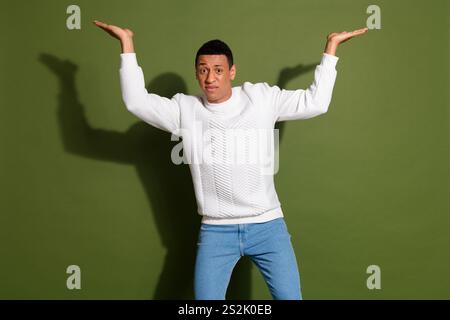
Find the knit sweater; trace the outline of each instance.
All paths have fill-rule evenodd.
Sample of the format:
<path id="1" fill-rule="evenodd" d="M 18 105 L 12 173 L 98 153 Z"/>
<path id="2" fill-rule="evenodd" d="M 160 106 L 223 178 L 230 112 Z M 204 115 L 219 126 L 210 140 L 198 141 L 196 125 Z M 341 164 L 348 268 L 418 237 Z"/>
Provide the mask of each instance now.
<path id="1" fill-rule="evenodd" d="M 277 170 L 277 131 L 273 129 L 277 121 L 308 119 L 326 113 L 329 106 L 336 77 L 336 64 L 339 58 L 335 56 L 323 53 L 320 64 L 316 66 L 313 83 L 306 89 L 287 90 L 264 83 L 255 83 L 245 82 L 241 85 L 233 87 L 231 97 L 223 103 L 209 103 L 204 94 L 195 96 L 179 93 L 170 98 L 162 97 L 147 91 L 142 70 L 138 64 L 136 53 L 122 53 L 119 73 L 123 101 L 129 111 L 150 125 L 171 133 L 176 140 L 179 136 L 182 141 L 182 161 L 189 164 L 199 213 L 203 223 L 218 224 L 253 223 L 264 222 L 284 216 L 274 185 L 274 175 Z M 179 158 L 173 161 L 179 163 Z"/>

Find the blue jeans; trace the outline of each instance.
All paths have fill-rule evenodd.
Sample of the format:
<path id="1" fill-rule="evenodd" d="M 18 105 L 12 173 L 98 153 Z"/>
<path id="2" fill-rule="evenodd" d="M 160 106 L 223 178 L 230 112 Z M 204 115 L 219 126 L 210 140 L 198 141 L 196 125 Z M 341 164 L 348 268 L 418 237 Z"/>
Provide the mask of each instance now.
<path id="1" fill-rule="evenodd" d="M 267 222 L 258 223 L 216 225 L 202 223 L 200 229 L 195 267 L 194 286 L 196 300 L 224 300 L 233 269 L 241 256 L 248 256 L 256 265 L 262 274 L 273 298 L 277 300 L 302 300 L 300 278 L 296 258 L 291 242 L 291 236 L 288 232 L 284 218 L 278 218 Z"/>

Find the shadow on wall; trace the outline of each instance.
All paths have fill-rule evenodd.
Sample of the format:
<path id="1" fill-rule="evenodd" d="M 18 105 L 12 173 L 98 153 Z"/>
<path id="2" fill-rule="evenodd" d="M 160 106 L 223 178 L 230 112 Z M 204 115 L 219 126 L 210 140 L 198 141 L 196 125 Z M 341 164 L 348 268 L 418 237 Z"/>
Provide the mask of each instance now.
<path id="1" fill-rule="evenodd" d="M 162 243 L 166 250 L 166 255 L 157 286 L 154 291 L 153 299 L 193 299 L 193 280 L 197 239 L 200 222 L 200 217 L 197 213 L 197 209 L 190 172 L 187 165 L 174 165 L 170 158 L 171 150 L 179 141 L 170 141 L 170 134 L 153 127 L 142 121 L 136 122 L 125 132 L 92 128 L 85 116 L 84 106 L 79 102 L 77 90 L 75 86 L 75 77 L 78 66 L 70 61 L 60 59 L 50 54 L 42 53 L 38 60 L 48 67 L 59 79 L 58 112 L 59 124 L 65 151 L 77 155 L 99 160 L 134 165 L 144 188 L 154 216 L 154 220 Z M 245 256 L 235 267 L 227 293 L 227 299 L 251 299 L 251 261 Z M 164 73 L 154 78 L 148 85 L 148 91 L 169 98 L 178 93 L 187 93 L 185 81 L 176 73 Z M 315 68 L 315 64 L 305 66 L 299 65 L 293 68 L 285 68 L 280 72 L 277 85 L 283 87 L 292 79 Z M 281 140 L 284 129 L 283 123 L 277 123 Z"/>

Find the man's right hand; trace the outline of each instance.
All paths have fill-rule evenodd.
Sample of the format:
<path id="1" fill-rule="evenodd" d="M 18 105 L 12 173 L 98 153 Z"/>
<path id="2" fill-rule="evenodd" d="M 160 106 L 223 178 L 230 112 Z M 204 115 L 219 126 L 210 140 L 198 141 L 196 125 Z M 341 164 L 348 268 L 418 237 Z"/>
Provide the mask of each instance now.
<path id="1" fill-rule="evenodd" d="M 129 29 L 124 29 L 114 25 L 110 25 L 100 21 L 94 20 L 93 23 L 102 29 L 121 42 L 122 50 L 123 53 L 134 53 L 133 39 L 134 33 Z"/>

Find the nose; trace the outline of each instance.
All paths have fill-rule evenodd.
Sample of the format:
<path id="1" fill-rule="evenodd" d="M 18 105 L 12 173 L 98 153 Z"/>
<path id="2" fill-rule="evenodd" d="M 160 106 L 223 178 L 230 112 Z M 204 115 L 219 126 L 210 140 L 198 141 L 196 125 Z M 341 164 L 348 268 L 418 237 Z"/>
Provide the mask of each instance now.
<path id="1" fill-rule="evenodd" d="M 214 74 L 213 72 L 209 72 L 206 78 L 206 82 L 209 83 L 215 82 L 214 81 L 215 79 Z"/>

